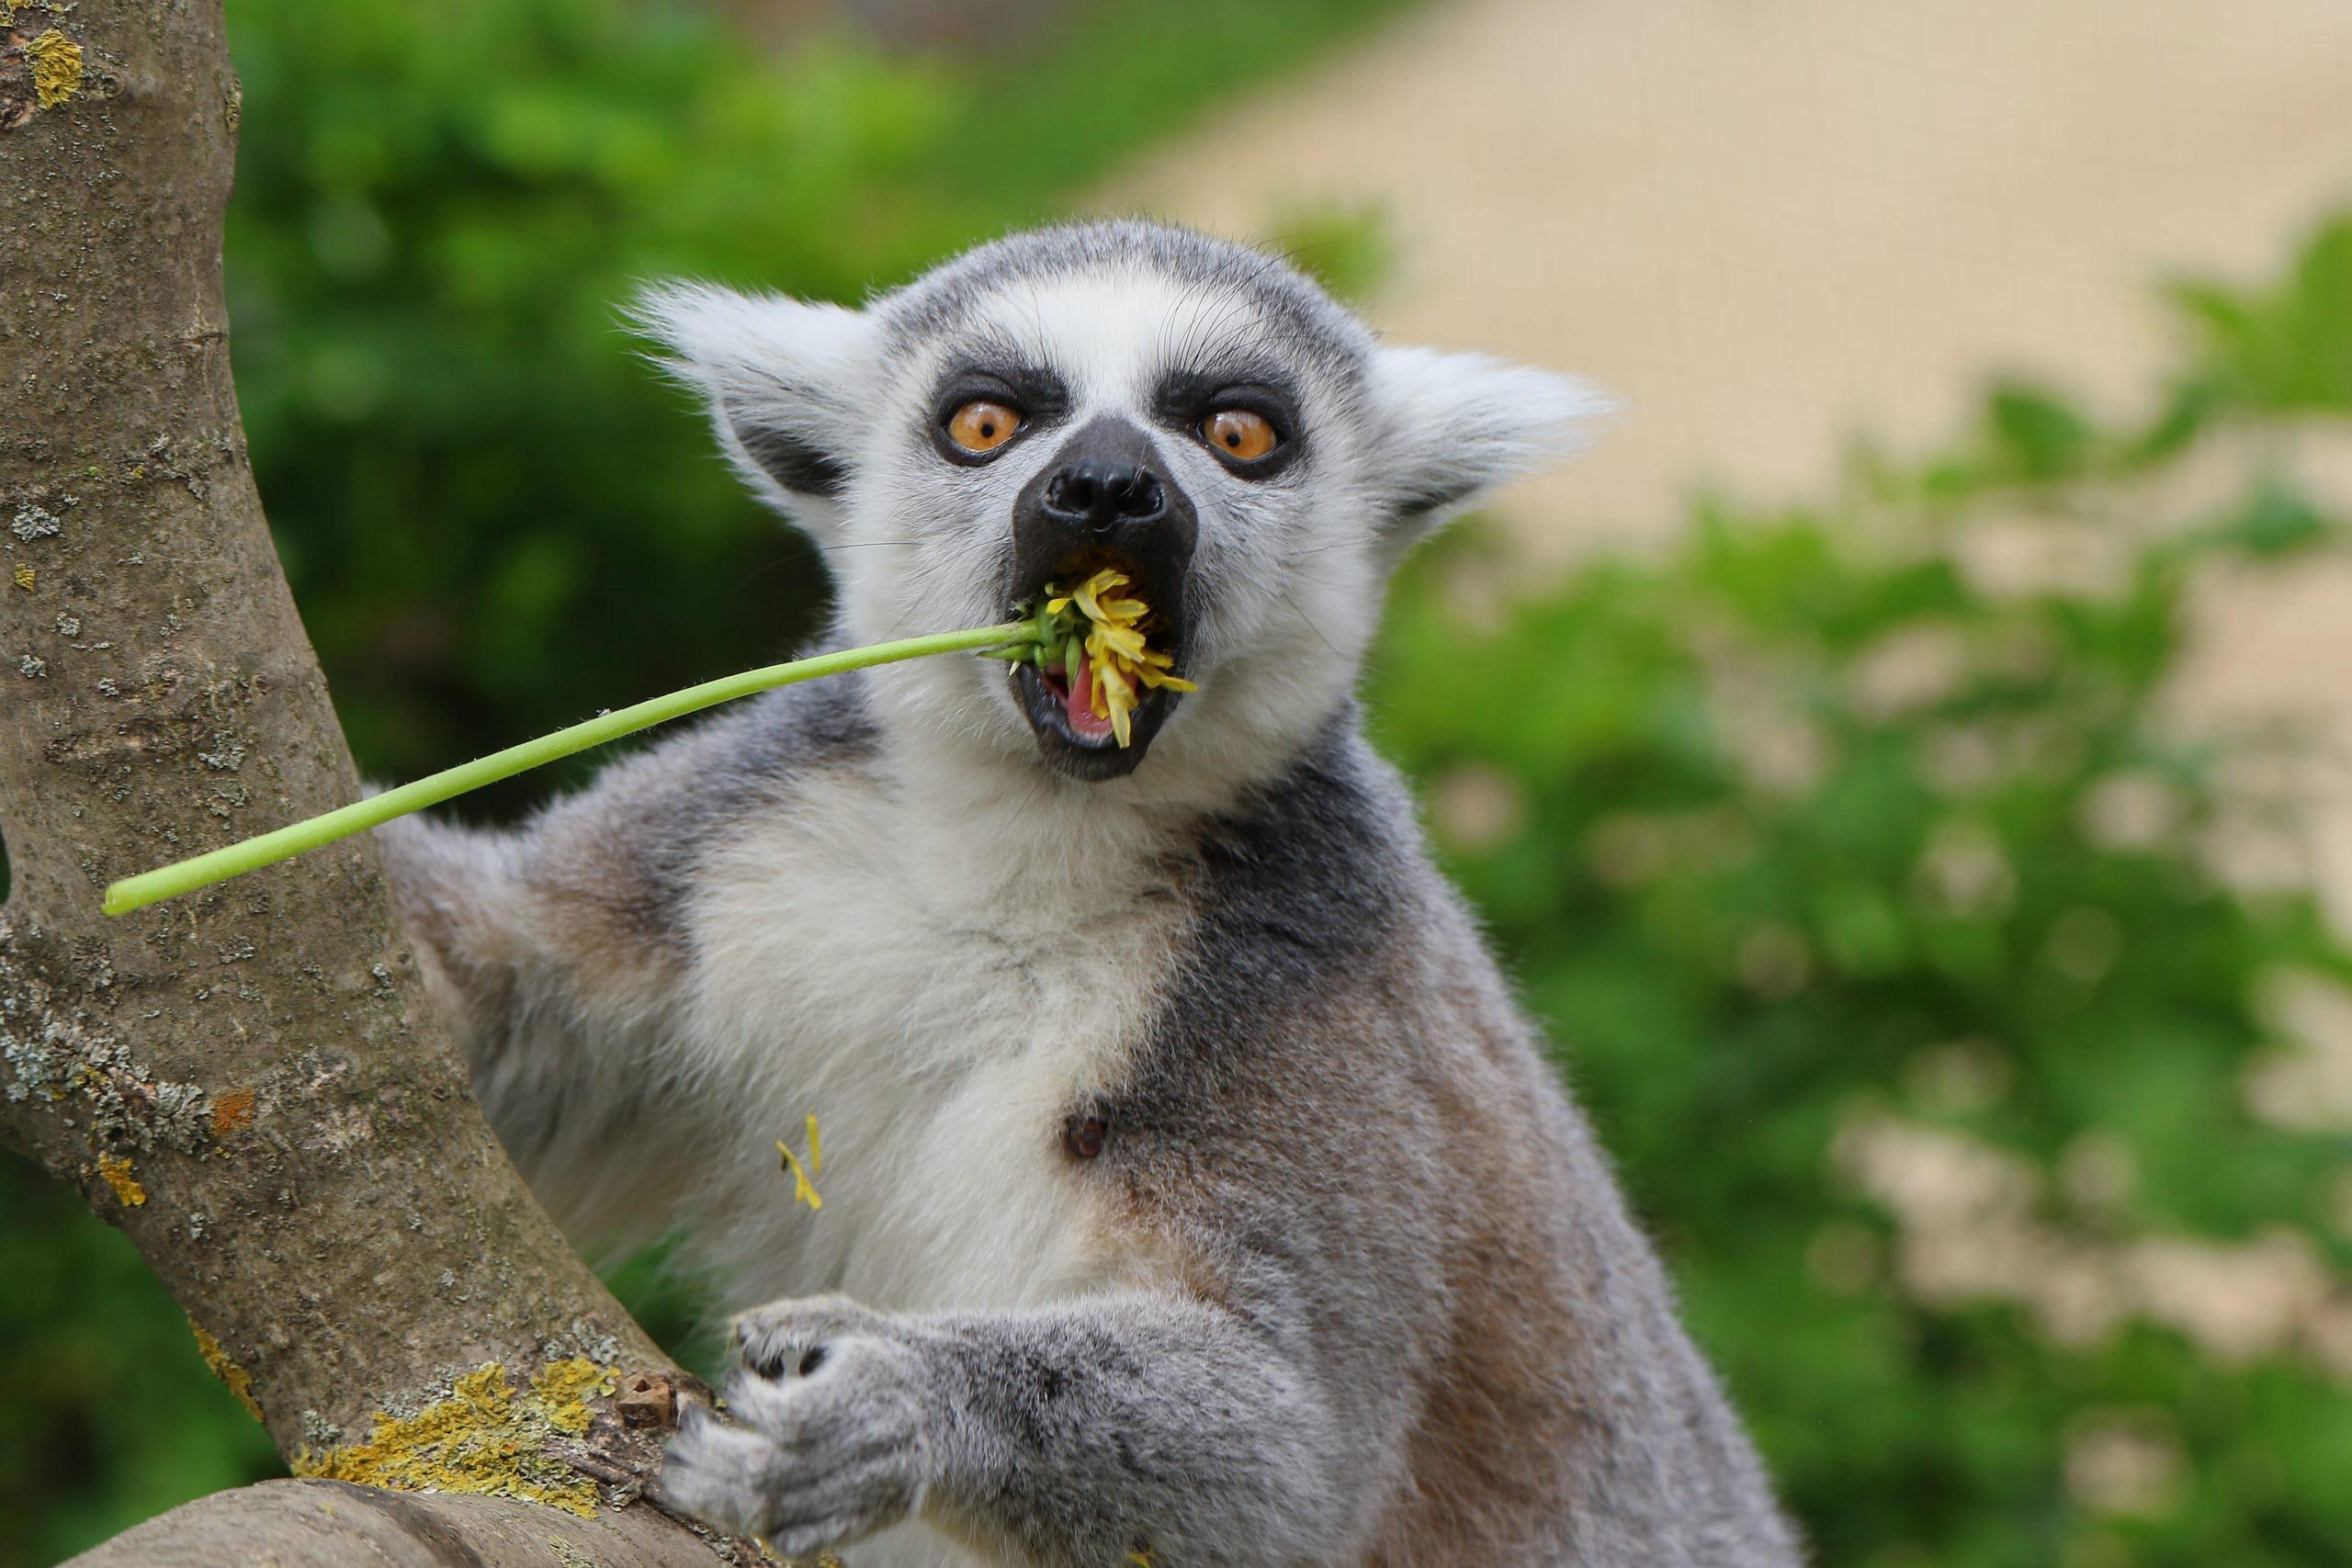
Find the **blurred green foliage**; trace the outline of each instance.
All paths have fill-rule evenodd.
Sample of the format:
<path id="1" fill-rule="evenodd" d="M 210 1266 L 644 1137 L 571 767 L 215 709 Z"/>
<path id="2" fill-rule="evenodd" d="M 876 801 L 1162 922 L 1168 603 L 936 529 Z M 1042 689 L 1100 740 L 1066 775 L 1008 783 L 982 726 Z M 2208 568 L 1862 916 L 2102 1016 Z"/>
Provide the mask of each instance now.
<path id="1" fill-rule="evenodd" d="M 1869 465 L 1832 509 L 1762 515 L 1714 505 L 1663 559 L 1600 562 L 1532 600 L 1498 586 L 1512 569 L 1471 534 L 1444 542 L 1398 590 L 1373 689 L 1383 746 L 1424 782 L 1440 845 L 1521 979 L 1680 1281 L 1691 1325 L 1722 1367 L 1824 1564 L 2109 1568 L 2339 1563 L 2352 1551 L 2352 1136 L 2296 1087 L 2285 998 L 2352 999 L 2352 958 L 2294 884 L 2251 874 L 2301 856 L 2248 778 L 2257 741 L 2188 741 L 2161 700 L 2185 660 L 2189 590 L 2200 572 L 2300 565 L 2343 536 L 2294 485 L 2292 436 L 2352 437 L 2352 220 L 2327 226 L 2277 288 L 2184 289 L 2197 352 L 2146 424 L 2111 426 L 2045 388 L 2002 386 L 1953 454 L 1909 470 Z M 2165 511 L 2240 468 L 2245 486 L 2221 505 Z"/>
<path id="2" fill-rule="evenodd" d="M 2352 983 L 2352 963 L 2296 890 L 2233 885 L 2278 830 L 2236 787 L 2244 754 L 2185 742 L 2158 700 L 2183 660 L 2187 593 L 2201 571 L 2307 560 L 2337 529 L 2294 482 L 2291 436 L 2352 417 L 2352 221 L 2327 228 L 2275 286 L 2177 289 L 2194 347 L 2154 418 L 2119 424 L 2025 383 L 1995 389 L 1975 431 L 1928 463 L 1863 463 L 1833 505 L 1786 514 L 1711 505 L 1668 554 L 1598 564 L 1531 598 L 1488 539 L 1466 530 L 1418 560 L 1398 588 L 1374 689 L 1381 742 L 1425 784 L 1439 840 L 1554 1036 L 1821 1560 L 1837 1567 L 2337 1563 L 2352 1533 L 2346 1359 L 2346 1137 L 2256 1120 L 2246 1089 L 2280 1059 L 2280 987 Z M 695 416 L 639 363 L 613 310 L 635 279 L 675 271 L 847 299 L 1011 222 L 1054 215 L 1074 185 L 1248 76 L 1283 69 L 1396 0 L 1094 6 L 1037 55 L 981 65 L 886 60 L 840 38 L 768 62 L 695 10 L 602 0 L 505 0 L 463 7 L 230 0 L 246 107 L 229 256 L 240 393 L 272 524 L 363 766 L 400 777 L 773 653 L 809 625 L 819 564 L 727 479 Z M 51 1562 L 182 1497 L 275 1471 L 266 1443 L 192 1355 L 184 1322 L 122 1239 L 15 1162 L 0 1161 L 1 1568 Z M 1351 294 L 1388 265 L 1382 230 L 1363 212 L 1307 207 L 1277 223 L 1283 242 Z M 2200 1264 L 2264 1331 L 2223 1348 L 2163 1271 Z M 623 1292 L 678 1343 L 694 1320 L 654 1258 L 624 1270 Z M 2255 455 L 2255 473 L 2228 505 L 2174 517 L 2179 479 Z M 2284 1271 L 2301 1314 L 2261 1314 Z"/>
<path id="3" fill-rule="evenodd" d="M 123 1235 L 94 1218 L 75 1192 L 12 1155 L 0 1155 L 0 1562 L 12 1567 L 51 1563 L 187 1498 L 284 1472 L 266 1438 L 204 1368 L 185 1319 Z"/>

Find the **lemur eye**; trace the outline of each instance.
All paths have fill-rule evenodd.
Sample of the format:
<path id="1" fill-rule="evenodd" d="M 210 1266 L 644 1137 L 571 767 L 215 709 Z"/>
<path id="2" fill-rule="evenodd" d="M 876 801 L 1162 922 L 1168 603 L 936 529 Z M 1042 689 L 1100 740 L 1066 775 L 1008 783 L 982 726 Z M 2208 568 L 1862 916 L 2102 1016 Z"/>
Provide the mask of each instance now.
<path id="1" fill-rule="evenodd" d="M 1202 437 L 1218 450 L 1237 461 L 1254 461 L 1271 453 L 1281 441 L 1272 423 L 1259 413 L 1240 409 L 1228 409 L 1211 414 L 1200 426 Z"/>
<path id="2" fill-rule="evenodd" d="M 1022 416 L 1010 407 L 987 400 L 975 400 L 959 406 L 947 422 L 946 432 L 956 446 L 973 453 L 987 453 L 1001 446 L 1014 434 L 1022 422 Z"/>

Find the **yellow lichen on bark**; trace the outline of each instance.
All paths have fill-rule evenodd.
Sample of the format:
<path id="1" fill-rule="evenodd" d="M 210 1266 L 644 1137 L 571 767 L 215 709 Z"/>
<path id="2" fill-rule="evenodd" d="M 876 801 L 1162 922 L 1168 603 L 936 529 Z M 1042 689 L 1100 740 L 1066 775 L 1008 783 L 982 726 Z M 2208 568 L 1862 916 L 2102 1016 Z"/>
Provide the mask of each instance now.
<path id="1" fill-rule="evenodd" d="M 594 1516 L 594 1484 L 548 1452 L 552 1438 L 584 1435 L 593 1415 L 585 1401 L 612 1393 L 613 1373 L 583 1357 L 550 1363 L 522 1390 L 513 1386 L 503 1364 L 489 1363 L 455 1380 L 450 1396 L 404 1418 L 379 1412 L 367 1441 L 319 1452 L 304 1450 L 290 1464 L 296 1475 L 339 1480 L 396 1490 L 498 1495 L 559 1507 L 584 1517 Z"/>
<path id="2" fill-rule="evenodd" d="M 593 1416 L 585 1401 L 612 1394 L 615 1390 L 615 1373 L 586 1358 L 577 1357 L 550 1363 L 533 1380 L 532 1392 L 546 1412 L 548 1422 L 558 1430 L 572 1437 L 585 1434 Z"/>
<path id="3" fill-rule="evenodd" d="M 250 1374 L 230 1358 L 216 1337 L 191 1319 L 189 1324 L 200 1354 L 210 1371 L 229 1390 L 255 1421 L 264 1421 L 263 1412 L 252 1393 Z"/>
<path id="4" fill-rule="evenodd" d="M 98 1173 L 124 1206 L 135 1208 L 144 1205 L 147 1197 L 143 1185 L 135 1179 L 130 1159 L 100 1153 L 96 1161 Z"/>
<path id="5" fill-rule="evenodd" d="M 52 108 L 74 96 L 80 87 L 84 74 L 83 50 L 60 29 L 53 28 L 38 35 L 24 51 L 31 64 L 37 107 L 42 109 Z"/>

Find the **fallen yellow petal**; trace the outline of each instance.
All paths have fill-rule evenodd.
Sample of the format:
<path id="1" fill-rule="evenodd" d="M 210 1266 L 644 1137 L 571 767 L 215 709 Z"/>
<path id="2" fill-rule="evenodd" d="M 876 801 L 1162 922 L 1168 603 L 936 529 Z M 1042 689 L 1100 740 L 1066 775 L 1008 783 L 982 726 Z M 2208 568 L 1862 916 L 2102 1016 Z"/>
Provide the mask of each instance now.
<path id="1" fill-rule="evenodd" d="M 808 1203 L 813 1213 L 821 1209 L 822 1199 L 811 1183 L 799 1160 L 782 1140 L 777 1140 L 775 1145 L 784 1162 L 784 1168 L 791 1172 L 795 1179 L 795 1201 Z"/>

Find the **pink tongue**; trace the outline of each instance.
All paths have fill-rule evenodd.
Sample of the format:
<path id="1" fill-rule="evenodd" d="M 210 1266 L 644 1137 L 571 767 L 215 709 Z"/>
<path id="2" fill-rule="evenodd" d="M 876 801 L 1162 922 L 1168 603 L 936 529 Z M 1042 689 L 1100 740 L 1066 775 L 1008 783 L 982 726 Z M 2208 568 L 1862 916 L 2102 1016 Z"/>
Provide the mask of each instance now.
<path id="1" fill-rule="evenodd" d="M 1081 681 L 1070 689 L 1066 699 L 1068 719 L 1073 731 L 1080 736 L 1092 739 L 1112 733 L 1113 727 L 1109 719 L 1096 716 L 1091 708 L 1090 695 L 1091 682 L 1085 677 L 1091 671 L 1081 671 Z"/>

